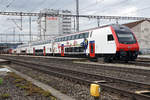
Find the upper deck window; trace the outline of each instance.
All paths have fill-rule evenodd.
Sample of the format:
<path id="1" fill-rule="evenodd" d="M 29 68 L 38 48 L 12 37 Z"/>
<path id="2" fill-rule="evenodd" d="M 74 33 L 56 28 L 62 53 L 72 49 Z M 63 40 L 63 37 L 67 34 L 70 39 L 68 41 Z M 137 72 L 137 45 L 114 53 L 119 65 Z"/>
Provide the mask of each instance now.
<path id="1" fill-rule="evenodd" d="M 76 36 L 75 34 L 75 39 L 78 39 L 79 38 L 79 34 L 77 34 Z"/>
<path id="2" fill-rule="evenodd" d="M 89 36 L 89 32 L 85 32 L 87 33 L 83 33 L 83 37 L 86 38 L 90 37 Z"/>
<path id="3" fill-rule="evenodd" d="M 67 37 L 65 37 L 65 41 L 67 41 Z"/>
<path id="4" fill-rule="evenodd" d="M 71 37 L 71 40 L 74 40 L 75 36 L 73 34 Z"/>
<path id="5" fill-rule="evenodd" d="M 79 37 L 80 39 L 83 38 L 83 34 L 79 34 Z"/>
<path id="6" fill-rule="evenodd" d="M 71 36 L 69 36 L 68 40 L 71 40 Z"/>

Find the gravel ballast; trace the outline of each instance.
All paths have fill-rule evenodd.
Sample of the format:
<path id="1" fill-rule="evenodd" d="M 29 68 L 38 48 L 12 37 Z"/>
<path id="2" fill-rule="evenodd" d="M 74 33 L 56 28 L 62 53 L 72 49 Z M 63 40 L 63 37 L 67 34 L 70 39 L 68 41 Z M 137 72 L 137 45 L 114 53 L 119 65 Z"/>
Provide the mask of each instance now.
<path id="1" fill-rule="evenodd" d="M 56 98 L 52 96 L 50 92 L 46 91 L 45 91 L 29 82 L 12 72 L 10 72 L 4 75 L 0 75 L 0 77 L 3 81 L 1 85 L 0 83 L 0 100 L 57 100 Z"/>

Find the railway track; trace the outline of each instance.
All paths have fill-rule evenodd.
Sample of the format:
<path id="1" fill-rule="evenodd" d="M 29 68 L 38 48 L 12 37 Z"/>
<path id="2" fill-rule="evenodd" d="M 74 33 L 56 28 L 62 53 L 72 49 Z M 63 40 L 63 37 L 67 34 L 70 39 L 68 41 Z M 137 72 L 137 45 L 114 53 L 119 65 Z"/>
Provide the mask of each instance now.
<path id="1" fill-rule="evenodd" d="M 87 73 L 81 71 L 77 71 L 63 68 L 54 67 L 43 64 L 39 64 L 27 61 L 20 60 L 16 59 L 17 60 L 9 58 L 9 60 L 11 60 L 13 64 L 16 64 L 21 66 L 28 67 L 32 69 L 37 70 L 44 73 L 49 74 L 50 74 L 57 77 L 64 78 L 73 82 L 74 82 L 86 85 L 88 86 L 95 81 L 100 82 L 97 84 L 100 84 L 102 88 L 102 90 L 109 91 L 121 94 L 122 95 L 127 96 L 133 99 L 134 100 L 149 100 L 150 98 L 150 96 L 141 94 L 137 94 L 136 91 L 140 91 L 147 90 L 150 88 L 150 84 L 148 84 L 132 81 L 115 78 L 99 75 Z"/>
<path id="2" fill-rule="evenodd" d="M 62 66 L 65 67 L 68 69 L 73 69 L 71 68 L 78 70 L 93 71 L 94 68 L 94 72 L 92 73 L 95 73 L 96 71 L 96 73 L 101 71 L 102 70 L 108 70 L 113 71 L 117 72 L 115 71 L 122 73 L 129 73 L 133 75 L 141 75 L 145 76 L 150 77 L 150 71 L 145 69 L 140 69 L 130 68 L 130 67 L 128 68 L 124 66 L 125 67 L 121 67 L 117 68 L 114 63 L 113 65 L 112 63 L 112 65 L 108 67 L 107 63 L 104 64 L 106 65 L 97 65 L 95 64 L 91 65 L 93 64 L 89 65 L 86 61 L 85 63 L 88 65 L 86 65 L 81 62 L 81 64 L 79 61 L 73 63 L 75 66 L 76 67 L 66 66 Z M 19 56 L 14 57 L 16 56 L 13 56 L 14 59 L 20 59 L 29 60 L 34 62 L 39 63 L 41 62 L 46 65 L 46 64 L 49 65 L 51 63 L 56 65 L 58 60 L 54 61 L 56 60 L 53 60 L 53 63 L 48 61 L 53 59 L 41 58 L 40 57 L 36 58 L 28 57 L 24 56 L 26 57 L 21 56 L 17 57 Z M 69 59 L 67 63 L 69 64 L 71 62 L 70 66 L 71 65 L 72 65 L 72 59 L 70 62 Z M 10 56 L 7 57 L 6 55 L 4 58 L 4 55 L 2 58 L 6 59 L 9 57 L 13 58 Z M 62 60 L 58 62 L 64 63 L 62 62 L 66 62 L 66 60 Z M 59 63 L 57 66 L 60 67 L 61 67 Z M 37 61 L 38 59 L 38 62 Z"/>
<path id="3" fill-rule="evenodd" d="M 81 63 L 79 62 L 72 62 L 72 59 L 70 62 L 70 60 L 48 59 L 36 57 L 28 57 L 24 56 L 26 57 L 19 56 L 13 57 L 9 56 L 7 57 L 2 57 L 0 58 L 4 58 L 6 59 L 12 57 L 10 58 L 17 59 L 21 59 L 37 63 L 38 64 L 43 63 L 43 64 L 52 66 L 55 65 L 55 67 L 60 67 L 68 69 L 73 69 L 79 71 L 77 70 L 82 70 L 83 72 L 94 73 L 106 76 L 117 77 L 126 79 L 131 80 L 136 80 L 138 82 L 144 82 L 148 84 L 150 84 L 149 78 L 150 76 L 150 70 L 147 69 L 147 67 L 136 68 L 136 66 L 133 67 L 133 68 L 129 66 L 127 68 L 126 66 L 122 64 L 123 65 L 118 65 L 123 67 L 116 67 L 116 64 L 112 64 L 108 66 L 108 64 L 103 65 L 102 63 L 102 65 L 92 64 L 88 64 L 88 62 Z M 63 67 L 62 65 L 63 63 Z"/>

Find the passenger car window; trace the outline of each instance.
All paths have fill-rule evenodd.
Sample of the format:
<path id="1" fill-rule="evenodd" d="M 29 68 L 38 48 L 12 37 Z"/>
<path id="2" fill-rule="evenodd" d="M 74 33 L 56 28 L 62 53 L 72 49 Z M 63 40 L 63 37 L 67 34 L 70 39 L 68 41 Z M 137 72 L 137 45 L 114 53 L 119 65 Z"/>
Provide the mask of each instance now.
<path id="1" fill-rule="evenodd" d="M 88 38 L 89 36 L 89 32 L 85 33 L 85 38 Z"/>
<path id="2" fill-rule="evenodd" d="M 62 38 L 60 38 L 60 41 L 62 41 Z"/>
<path id="3" fill-rule="evenodd" d="M 74 35 L 73 36 L 72 34 L 71 39 L 74 40 Z"/>
<path id="4" fill-rule="evenodd" d="M 113 41 L 114 39 L 112 34 L 110 34 L 106 37 L 108 37 L 107 40 L 109 41 Z"/>
<path id="5" fill-rule="evenodd" d="M 65 37 L 65 41 L 67 41 L 67 37 Z"/>
<path id="6" fill-rule="evenodd" d="M 65 41 L 65 37 L 63 37 L 63 41 Z"/>
<path id="7" fill-rule="evenodd" d="M 79 35 L 80 34 L 76 35 L 76 39 L 79 39 Z"/>
<path id="8" fill-rule="evenodd" d="M 67 36 L 67 42 L 69 40 L 69 36 Z"/>
<path id="9" fill-rule="evenodd" d="M 79 37 L 80 39 L 83 38 L 83 34 L 79 34 Z"/>
<path id="10" fill-rule="evenodd" d="M 69 36 L 69 40 L 71 40 L 71 36 Z"/>

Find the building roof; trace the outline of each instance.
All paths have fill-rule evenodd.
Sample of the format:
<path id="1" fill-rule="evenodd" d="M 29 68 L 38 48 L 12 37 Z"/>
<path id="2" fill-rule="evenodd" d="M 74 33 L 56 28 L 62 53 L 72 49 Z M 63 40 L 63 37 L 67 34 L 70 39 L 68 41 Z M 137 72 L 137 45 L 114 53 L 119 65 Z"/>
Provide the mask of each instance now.
<path id="1" fill-rule="evenodd" d="M 145 21 L 146 21 L 150 22 L 150 20 L 139 20 L 141 21 L 132 22 L 124 24 L 122 25 L 128 26 L 126 27 L 132 28 L 141 23 Z"/>

